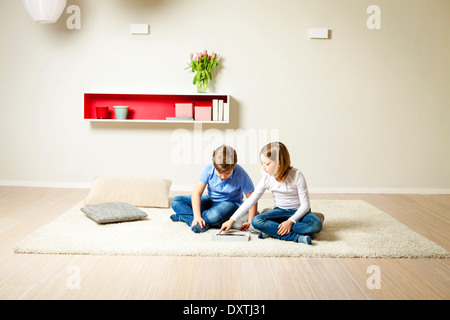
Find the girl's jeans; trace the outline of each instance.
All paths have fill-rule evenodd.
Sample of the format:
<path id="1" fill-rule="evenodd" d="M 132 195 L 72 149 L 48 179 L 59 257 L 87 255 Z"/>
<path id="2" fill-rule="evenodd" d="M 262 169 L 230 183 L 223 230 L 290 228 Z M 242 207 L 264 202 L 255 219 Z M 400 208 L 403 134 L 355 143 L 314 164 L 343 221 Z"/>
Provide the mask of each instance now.
<path id="1" fill-rule="evenodd" d="M 276 207 L 272 210 L 264 212 L 254 217 L 252 222 L 252 226 L 259 231 L 264 233 L 272 237 L 287 241 L 297 241 L 300 235 L 309 235 L 319 233 L 322 228 L 322 223 L 319 218 L 310 211 L 297 222 L 293 226 L 291 230 L 287 235 L 281 236 L 277 233 L 279 224 L 285 221 L 295 213 L 298 209 L 288 210 Z"/>
<path id="2" fill-rule="evenodd" d="M 232 202 L 225 201 L 219 202 L 213 202 L 208 196 L 204 195 L 201 198 L 201 207 L 202 217 L 210 227 L 221 227 L 222 224 L 229 219 L 239 206 Z M 187 223 L 190 228 L 194 217 L 192 207 L 191 196 L 177 196 L 172 199 L 171 204 L 172 208 L 178 216 L 178 219 L 186 223 Z"/>

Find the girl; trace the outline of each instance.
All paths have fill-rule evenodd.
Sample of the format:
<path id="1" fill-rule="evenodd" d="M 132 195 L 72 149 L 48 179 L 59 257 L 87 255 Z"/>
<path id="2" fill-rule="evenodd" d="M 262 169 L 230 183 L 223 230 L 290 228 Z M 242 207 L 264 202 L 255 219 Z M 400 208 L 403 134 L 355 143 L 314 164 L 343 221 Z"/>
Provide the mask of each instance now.
<path id="1" fill-rule="evenodd" d="M 302 174 L 298 169 L 291 167 L 289 152 L 284 144 L 280 142 L 276 142 L 267 144 L 260 152 L 260 158 L 263 170 L 265 171 L 262 178 L 257 185 L 253 193 L 239 208 L 231 217 L 227 222 L 223 223 L 220 232 L 229 230 L 238 218 L 258 201 L 266 190 L 270 190 L 273 194 L 275 205 L 274 209 L 260 214 L 253 218 L 252 222 L 252 226 L 261 232 L 258 237 L 265 238 L 269 236 L 288 241 L 311 244 L 311 238 L 309 235 L 315 234 L 320 232 L 322 228 L 322 222 L 316 215 L 311 212 L 309 196 L 306 182 Z"/>

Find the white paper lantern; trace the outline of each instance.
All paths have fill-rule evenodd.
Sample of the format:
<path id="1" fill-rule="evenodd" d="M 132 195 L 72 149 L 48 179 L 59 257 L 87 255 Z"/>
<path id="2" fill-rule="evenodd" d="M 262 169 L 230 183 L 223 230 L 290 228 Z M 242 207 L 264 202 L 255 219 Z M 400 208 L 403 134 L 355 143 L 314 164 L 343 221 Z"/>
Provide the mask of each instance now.
<path id="1" fill-rule="evenodd" d="M 57 21 L 61 15 L 63 11 L 66 6 L 66 0 L 22 0 L 25 7 L 32 18 L 35 22 L 42 23 L 53 23 Z"/>

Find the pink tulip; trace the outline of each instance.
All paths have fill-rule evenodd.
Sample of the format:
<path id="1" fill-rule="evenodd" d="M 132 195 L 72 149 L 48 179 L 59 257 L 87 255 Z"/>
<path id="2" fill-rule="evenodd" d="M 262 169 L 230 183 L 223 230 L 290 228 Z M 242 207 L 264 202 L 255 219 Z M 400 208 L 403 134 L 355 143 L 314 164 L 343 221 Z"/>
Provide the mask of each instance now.
<path id="1" fill-rule="evenodd" d="M 213 59 L 217 57 L 217 54 L 215 53 L 213 53 L 212 56 Z"/>
<path id="2" fill-rule="evenodd" d="M 203 52 L 203 53 L 206 57 L 207 54 L 207 52 L 206 48 Z"/>
<path id="3" fill-rule="evenodd" d="M 190 57 L 192 60 L 193 57 L 193 53 L 190 53 Z"/>
<path id="4" fill-rule="evenodd" d="M 199 61 L 199 56 L 196 56 L 195 61 L 199 62 L 197 61 Z"/>

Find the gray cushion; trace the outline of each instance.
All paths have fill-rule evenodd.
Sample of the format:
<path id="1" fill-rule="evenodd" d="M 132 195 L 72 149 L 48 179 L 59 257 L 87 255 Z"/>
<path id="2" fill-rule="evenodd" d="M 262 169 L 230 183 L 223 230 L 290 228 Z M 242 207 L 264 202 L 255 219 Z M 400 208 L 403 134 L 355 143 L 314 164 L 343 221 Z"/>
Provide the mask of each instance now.
<path id="1" fill-rule="evenodd" d="M 98 204 L 86 206 L 80 209 L 90 218 L 100 224 L 104 224 L 108 223 L 130 221 L 138 220 L 147 217 L 146 213 L 130 204 L 122 202 L 109 202 Z"/>

